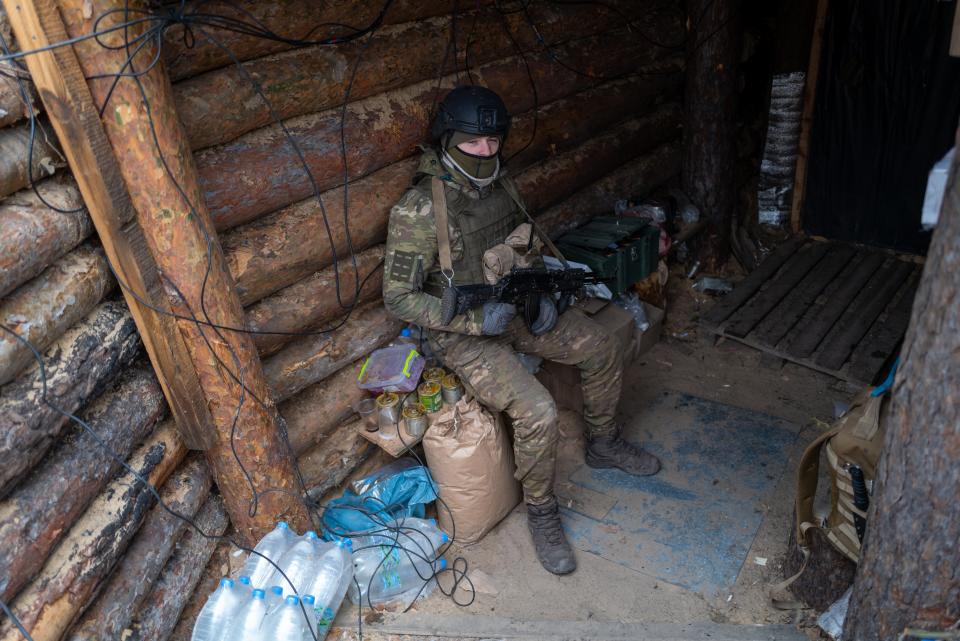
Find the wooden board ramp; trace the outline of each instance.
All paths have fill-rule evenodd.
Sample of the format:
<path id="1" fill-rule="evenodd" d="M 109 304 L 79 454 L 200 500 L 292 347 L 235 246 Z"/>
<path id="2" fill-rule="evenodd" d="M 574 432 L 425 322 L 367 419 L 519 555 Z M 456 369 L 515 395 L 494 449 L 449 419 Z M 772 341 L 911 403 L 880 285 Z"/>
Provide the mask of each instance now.
<path id="1" fill-rule="evenodd" d="M 874 384 L 891 358 L 906 332 L 913 300 L 919 282 L 922 265 L 910 259 L 884 250 L 836 242 L 794 237 L 776 248 L 759 267 L 748 275 L 701 317 L 700 326 L 703 331 L 736 340 L 767 353 L 858 384 Z"/>

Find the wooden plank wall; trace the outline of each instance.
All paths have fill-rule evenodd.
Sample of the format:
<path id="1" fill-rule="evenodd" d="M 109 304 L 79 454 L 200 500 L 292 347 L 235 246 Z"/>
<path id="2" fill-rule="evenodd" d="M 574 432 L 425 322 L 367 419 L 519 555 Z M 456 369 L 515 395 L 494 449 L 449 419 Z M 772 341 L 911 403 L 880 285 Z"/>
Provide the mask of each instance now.
<path id="1" fill-rule="evenodd" d="M 169 29 L 162 54 L 173 81 L 180 116 L 194 149 L 204 193 L 251 329 L 296 332 L 328 327 L 343 320 L 343 307 L 353 304 L 356 281 L 364 281 L 357 308 L 335 332 L 309 336 L 256 336 L 257 345 L 308 488 L 335 488 L 350 475 L 381 461 L 349 425 L 354 363 L 395 336 L 400 326 L 380 304 L 381 263 L 388 210 L 408 186 L 436 99 L 467 77 L 501 92 L 516 119 L 506 147 L 510 170 L 532 210 L 554 234 L 611 209 L 616 198 L 643 195 L 679 173 L 679 90 L 683 83 L 682 50 L 661 45 L 683 41 L 681 3 L 614 1 L 632 20 L 629 30 L 622 14 L 598 6 L 533 2 L 528 13 L 500 14 L 489 1 L 454 16 L 452 0 L 397 0 L 370 41 L 304 48 L 205 29 L 236 56 L 240 66 L 204 36 L 186 49 L 181 26 Z M 39 193 L 62 212 L 51 210 L 28 188 L 26 110 L 16 84 L 3 79 L 0 93 L 0 322 L 27 336 L 45 356 L 49 400 L 82 417 L 109 446 L 114 458 L 105 455 L 95 438 L 40 402 L 40 375 L 28 349 L 0 331 L 0 424 L 13 426 L 0 437 L 0 578 L 0 594 L 37 639 L 119 638 L 125 628 L 157 639 L 189 637 L 189 616 L 173 630 L 186 599 L 162 609 L 166 592 L 192 593 L 215 546 L 185 525 L 169 522 L 151 495 L 120 470 L 119 459 L 160 485 L 160 494 L 218 534 L 229 527 L 204 465 L 186 450 L 171 423 L 161 393 L 50 128 L 40 115 L 32 172 Z M 378 2 L 248 1 L 237 3 L 280 33 L 330 21 L 364 25 L 375 17 Z M 319 201 L 284 130 L 295 137 L 320 191 Z M 108 604 L 135 578 L 138 590 L 107 617 Z M 18 638 L 9 621 L 0 619 L 0 640 Z M 161 541 L 159 556 L 136 552 Z M 3 16 L 0 33 L 13 44 Z M 449 47 L 455 24 L 458 47 Z"/>

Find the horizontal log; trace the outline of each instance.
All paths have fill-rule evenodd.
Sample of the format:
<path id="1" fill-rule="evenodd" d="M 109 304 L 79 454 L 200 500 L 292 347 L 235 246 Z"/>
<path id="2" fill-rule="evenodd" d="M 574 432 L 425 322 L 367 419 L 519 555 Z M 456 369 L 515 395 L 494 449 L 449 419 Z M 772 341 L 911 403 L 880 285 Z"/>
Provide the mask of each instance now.
<path id="1" fill-rule="evenodd" d="M 674 141 L 662 145 L 653 151 L 638 157 L 620 167 L 606 176 L 546 210 L 536 219 L 551 237 L 556 237 L 583 224 L 596 215 L 612 211 L 617 200 L 631 197 L 638 198 L 646 195 L 671 178 L 680 174 L 680 149 L 678 143 Z"/>
<path id="2" fill-rule="evenodd" d="M 340 256 L 348 251 L 344 220 L 349 220 L 350 237 L 355 249 L 382 242 L 385 237 L 388 211 L 407 189 L 418 159 L 410 157 L 349 184 L 349 216 L 344 216 L 342 187 L 324 193 L 325 219 L 315 198 L 308 199 L 222 234 L 224 253 L 242 300 L 247 304 L 330 264 L 333 256 L 332 246 Z M 511 171 L 520 170 L 533 159 L 574 147 L 642 106 L 648 106 L 656 95 L 669 96 L 678 89 L 681 76 L 674 63 L 666 62 L 655 68 L 662 73 L 606 83 L 544 107 L 537 115 L 537 138 L 529 140 L 534 128 L 532 113 L 523 114 L 516 119 L 507 149 L 508 154 L 530 143 L 523 155 L 511 163 Z M 591 181 L 574 175 L 565 177 L 562 187 L 574 189 Z"/>
<path id="3" fill-rule="evenodd" d="M 462 69 L 463 62 L 445 53 L 449 45 L 452 15 L 381 28 L 369 41 L 346 43 L 342 45 L 308 47 L 246 62 L 242 70 L 233 65 L 185 80 L 175 85 L 174 96 L 188 139 L 195 150 L 230 141 L 245 133 L 273 123 L 270 107 L 277 116 L 284 119 L 341 106 L 348 91 L 350 99 L 354 101 Z M 540 48 L 540 44 L 522 13 L 515 12 L 504 15 L 489 11 L 469 11 L 456 17 L 458 31 L 469 24 L 469 62 L 473 65 L 483 64 L 524 51 Z M 581 38 L 622 26 L 622 18 L 614 12 L 578 5 L 541 6 L 538 29 L 544 40 L 554 45 L 570 38 L 572 33 Z M 661 11 L 645 16 L 648 28 L 675 42 L 682 37 L 678 13 Z M 259 95 L 251 79 L 256 82 L 269 101 L 269 107 Z M 504 19 L 514 37 L 513 41 L 504 34 Z M 447 64 L 440 70 L 438 62 Z M 218 127 L 208 126 L 215 121 Z"/>
<path id="4" fill-rule="evenodd" d="M 61 337 L 43 354 L 47 381 L 47 400 L 64 411 L 72 413 L 85 406 L 89 400 L 98 396 L 110 381 L 131 362 L 139 350 L 140 341 L 133 321 L 123 303 L 107 302 L 100 305 Z M 5 495 L 17 478 L 38 462 L 57 438 L 62 428 L 69 420 L 43 402 L 43 386 L 39 368 L 33 366 L 0 390 L 0 438 L 0 496 Z"/>
<path id="5" fill-rule="evenodd" d="M 109 574 L 135 535 L 154 502 L 154 498 L 141 483 L 127 472 L 109 483 L 71 528 L 46 561 L 40 573 L 21 591 L 12 604 L 12 610 L 35 641 L 57 641 L 87 605 L 101 583 Z M 187 453 L 170 422 L 161 425 L 135 452 L 127 463 L 154 486 L 162 485 Z M 10 621 L 0 622 L 0 641 L 20 640 L 20 634 Z"/>
<path id="6" fill-rule="evenodd" d="M 62 257 L 35 278 L 13 292 L 0 302 L 0 322 L 37 348 L 41 352 L 93 309 L 112 288 L 115 282 L 102 251 L 89 246 L 81 246 Z M 35 359 L 29 347 L 4 331 L 0 336 L 0 385 L 10 382 Z"/>
<path id="7" fill-rule="evenodd" d="M 355 421 L 338 426 L 322 443 L 299 458 L 298 462 L 309 497 L 316 499 L 326 494 L 341 483 L 354 469 L 380 448 L 359 434 Z"/>
<path id="8" fill-rule="evenodd" d="M 193 528 L 188 528 L 184 532 L 171 556 L 139 609 L 136 619 L 121 638 L 127 641 L 162 641 L 168 638 L 176 625 L 187 602 L 191 597 L 217 544 L 216 538 L 203 537 Z M 229 521 L 219 495 L 211 495 L 195 517 L 197 525 L 203 533 L 212 537 L 222 536 L 227 529 Z"/>
<path id="9" fill-rule="evenodd" d="M 296 339 L 276 354 L 264 361 L 264 372 L 277 402 L 284 400 L 313 383 L 325 378 L 361 356 L 385 344 L 397 336 L 402 323 L 386 311 L 380 301 L 356 309 L 344 325 L 334 333 Z"/>
<path id="10" fill-rule="evenodd" d="M 313 500 L 321 506 L 326 506 L 334 499 L 342 496 L 344 490 L 352 483 L 368 476 L 380 468 L 395 460 L 390 454 L 381 448 L 376 448 L 367 458 L 348 471 L 346 475 L 336 485 L 324 484 L 330 487 L 326 492 L 321 494 L 315 489 L 312 494 Z M 351 467 L 349 460 L 345 467 Z M 342 471 L 337 473 L 342 476 Z"/>
<path id="11" fill-rule="evenodd" d="M 29 128 L 26 123 L 0 129 L 0 198 L 21 190 L 29 185 L 28 167 L 29 139 Z M 35 182 L 54 173 L 57 168 L 65 167 L 66 163 L 52 134 L 48 136 L 38 121 L 32 159 L 32 175 Z M 50 130 L 48 125 L 45 130 Z"/>
<path id="12" fill-rule="evenodd" d="M 278 405 L 278 410 L 286 423 L 289 440 L 295 455 L 300 456 L 315 446 L 321 445 L 333 430 L 355 414 L 353 404 L 370 395 L 357 386 L 357 376 L 365 357 L 361 357 L 320 381 L 309 386 Z"/>
<path id="13" fill-rule="evenodd" d="M 0 598 L 7 601 L 20 590 L 40 568 L 55 544 L 120 468 L 109 454 L 126 459 L 135 446 L 152 430 L 156 422 L 167 411 L 162 392 L 149 365 L 137 364 L 127 369 L 120 375 L 115 388 L 105 393 L 86 409 L 80 416 L 100 439 L 110 445 L 107 453 L 90 433 L 78 426 L 69 428 L 66 435 L 11 493 L 0 505 L 0 578 Z"/>
<path id="14" fill-rule="evenodd" d="M 155 582 L 174 551 L 175 546 L 189 526 L 186 521 L 171 514 L 155 504 L 104 588 L 67 637 L 71 641 L 96 641 L 122 638 L 122 633 L 142 608 Z M 211 480 L 205 464 L 201 458 L 193 457 L 184 462 L 164 485 L 160 493 L 162 501 L 172 510 L 188 518 L 194 518 L 210 494 Z M 157 640 L 163 637 L 149 637 Z"/>
<path id="15" fill-rule="evenodd" d="M 417 144 L 425 139 L 430 114 L 438 93 L 457 84 L 456 73 L 439 81 L 429 80 L 349 104 L 343 120 L 339 108 L 286 121 L 285 126 L 300 148 L 320 189 L 329 189 L 343 181 L 344 169 L 340 151 L 341 122 L 346 143 L 346 158 L 351 178 L 363 176 L 413 153 Z M 309 196 L 313 191 L 297 155 L 278 126 L 269 126 L 250 133 L 230 143 L 205 150 L 196 155 L 201 185 L 217 229 L 229 228 Z M 555 51 L 534 53 L 526 57 L 542 105 L 599 83 L 596 79 L 554 63 L 554 56 L 561 56 L 570 67 L 589 68 L 605 75 L 627 74 L 642 65 L 667 57 L 661 50 L 652 50 L 636 44 L 638 39 L 591 37 L 571 42 Z M 516 56 L 478 67 L 474 72 L 477 82 L 497 91 L 515 114 L 534 107 L 533 93 L 522 61 Z M 589 60 L 604 60 L 602 70 L 589 66 Z"/>
<path id="16" fill-rule="evenodd" d="M 639 155 L 679 136 L 680 108 L 675 102 L 661 106 L 646 116 L 626 121 L 603 132 L 574 149 L 549 158 L 519 174 L 516 180 L 518 188 L 531 211 L 540 211 L 563 200 L 579 189 L 615 170 Z"/>
<path id="17" fill-rule="evenodd" d="M 92 232 L 92 224 L 86 211 L 64 213 L 53 210 L 40 201 L 32 190 L 24 190 L 14 194 L 0 203 L 0 296 L 4 296 L 20 285 L 35 277 L 53 262 L 81 243 Z M 37 186 L 45 200 L 62 210 L 72 210 L 81 206 L 83 202 L 78 189 L 71 179 L 52 178 L 39 182 Z"/>
<path id="18" fill-rule="evenodd" d="M 22 97 L 19 84 L 9 71 L 0 76 L 0 127 L 5 127 L 27 116 L 28 112 Z M 11 51 L 19 51 L 18 46 L 13 36 L 8 17 L 4 8 L 0 6 L 0 34 Z M 23 83 L 35 108 L 39 105 L 31 82 L 26 78 Z M 2 64 L 7 69 L 11 68 L 10 62 Z"/>
<path id="19" fill-rule="evenodd" d="M 381 296 L 382 282 L 381 264 L 384 256 L 384 247 L 380 245 L 366 250 L 357 254 L 355 267 L 350 256 L 341 256 L 338 270 L 332 266 L 314 274 L 260 301 L 246 310 L 247 328 L 254 331 L 275 332 L 302 332 L 336 325 L 338 318 L 342 317 L 354 301 L 357 283 L 363 284 L 356 304 L 363 304 Z M 253 337 L 261 357 L 274 353 L 297 337 L 280 334 L 258 334 Z M 337 275 L 339 270 L 339 294 L 338 298 Z"/>
<path id="20" fill-rule="evenodd" d="M 196 12 L 226 16 L 252 24 L 261 25 L 287 38 L 324 38 L 334 35 L 348 35 L 352 30 L 336 27 L 337 23 L 347 23 L 359 27 L 370 25 L 383 7 L 383 3 L 360 0 L 337 0 L 321 3 L 314 0 L 280 0 L 276 2 L 249 0 L 211 5 L 203 0 L 194 0 L 186 4 L 184 13 L 188 15 Z M 242 61 L 292 49 L 295 45 L 203 26 L 204 30 L 214 37 L 216 44 L 196 32 L 187 41 L 182 27 L 174 26 L 166 31 L 162 50 L 169 76 L 175 80 L 189 77 L 208 70 L 232 64 L 234 57 Z M 382 19 L 384 24 L 398 24 L 446 14 L 451 10 L 450 0 L 396 0 Z M 484 5 L 490 4 L 490 0 L 483 0 Z"/>

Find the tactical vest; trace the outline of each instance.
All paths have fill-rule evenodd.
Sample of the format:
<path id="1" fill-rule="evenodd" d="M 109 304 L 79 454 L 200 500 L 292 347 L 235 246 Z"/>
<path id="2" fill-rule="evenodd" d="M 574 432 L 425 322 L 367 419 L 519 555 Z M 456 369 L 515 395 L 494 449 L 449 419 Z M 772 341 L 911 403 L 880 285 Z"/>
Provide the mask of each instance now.
<path id="1" fill-rule="evenodd" d="M 518 208 L 510 196 L 498 182 L 493 185 L 490 193 L 482 198 L 472 198 L 455 187 L 445 186 L 454 273 L 454 283 L 459 285 L 483 283 L 482 258 L 485 251 L 503 242 L 520 221 Z M 446 282 L 438 268 L 426 275 L 423 291 L 439 297 Z M 430 177 L 425 177 L 414 186 L 421 194 L 432 199 Z"/>

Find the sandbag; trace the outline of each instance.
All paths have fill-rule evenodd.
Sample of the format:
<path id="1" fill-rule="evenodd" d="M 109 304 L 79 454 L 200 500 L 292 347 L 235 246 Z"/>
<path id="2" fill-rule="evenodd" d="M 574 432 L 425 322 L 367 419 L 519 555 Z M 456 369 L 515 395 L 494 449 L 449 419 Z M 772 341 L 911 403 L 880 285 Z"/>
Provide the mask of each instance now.
<path id="1" fill-rule="evenodd" d="M 520 485 L 514 477 L 515 467 L 512 448 L 500 413 L 491 414 L 474 399 L 464 397 L 454 406 L 447 406 L 435 416 L 423 439 L 423 446 L 431 473 L 437 485 L 441 502 L 437 505 L 440 527 L 461 544 L 476 543 L 513 509 L 521 499 Z"/>

